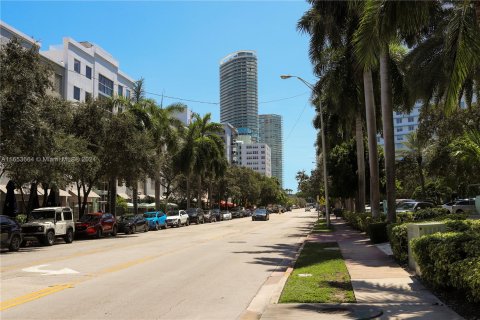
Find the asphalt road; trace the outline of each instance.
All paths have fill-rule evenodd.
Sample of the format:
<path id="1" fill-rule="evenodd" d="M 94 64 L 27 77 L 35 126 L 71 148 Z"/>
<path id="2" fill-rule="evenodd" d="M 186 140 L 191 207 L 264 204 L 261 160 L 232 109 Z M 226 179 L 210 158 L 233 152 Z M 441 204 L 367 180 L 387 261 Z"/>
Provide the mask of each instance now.
<path id="1" fill-rule="evenodd" d="M 316 218 L 316 214 L 299 210 L 280 215 L 272 214 L 269 222 L 260 221 L 252 222 L 250 217 L 214 223 L 127 235 L 119 234 L 116 238 L 108 237 L 97 240 L 79 240 L 67 245 L 61 239 L 52 247 L 33 246 L 21 249 L 18 253 L 3 252 L 0 256 L 1 261 L 0 316 L 2 320 L 13 319 L 237 319 L 248 306 L 268 277 L 298 249 L 299 239 L 307 233 Z"/>

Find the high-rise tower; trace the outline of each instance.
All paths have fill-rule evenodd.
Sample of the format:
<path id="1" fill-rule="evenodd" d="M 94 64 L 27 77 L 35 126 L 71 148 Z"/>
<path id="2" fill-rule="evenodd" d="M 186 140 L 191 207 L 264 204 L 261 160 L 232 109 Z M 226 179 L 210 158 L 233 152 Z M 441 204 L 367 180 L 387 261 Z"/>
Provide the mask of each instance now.
<path id="1" fill-rule="evenodd" d="M 229 123 L 238 129 L 239 134 L 243 134 L 243 132 L 251 132 L 252 137 L 257 138 L 259 133 L 258 114 L 258 97 L 257 74 L 257 59 L 255 51 L 237 51 L 226 56 L 220 62 L 220 121 L 223 123 Z"/>
<path id="2" fill-rule="evenodd" d="M 266 143 L 270 147 L 271 151 L 271 169 L 272 177 L 276 177 L 280 183 L 283 188 L 283 133 L 282 126 L 283 128 L 282 118 L 280 115 L 272 114 L 266 114 L 264 115 L 259 115 L 259 137 L 261 143 Z"/>

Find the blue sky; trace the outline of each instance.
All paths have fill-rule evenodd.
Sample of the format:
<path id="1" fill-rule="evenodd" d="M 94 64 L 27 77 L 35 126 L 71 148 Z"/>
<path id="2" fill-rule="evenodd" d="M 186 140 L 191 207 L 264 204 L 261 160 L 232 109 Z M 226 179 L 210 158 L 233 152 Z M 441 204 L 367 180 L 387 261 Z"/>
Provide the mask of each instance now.
<path id="1" fill-rule="evenodd" d="M 314 145 L 316 133 L 312 125 L 315 110 L 308 103 L 309 89 L 295 79 L 281 80 L 279 76 L 286 73 L 298 75 L 311 82 L 315 82 L 308 56 L 308 37 L 296 31 L 296 22 L 309 7 L 305 1 L 270 1 L 164 2 L 160 1 L 138 2 L 90 2 L 43 2 L 35 1 L 29 2 L 1 1 L 1 19 L 12 26 L 42 43 L 42 50 L 47 50 L 49 46 L 62 43 L 62 38 L 68 36 L 78 41 L 90 41 L 100 46 L 113 55 L 120 63 L 120 69 L 135 79 L 145 77 L 147 91 L 174 97 L 211 102 L 219 102 L 219 60 L 230 53 L 239 50 L 256 50 L 258 58 L 258 81 L 259 113 L 273 113 L 282 115 L 284 123 L 284 188 L 296 189 L 295 173 L 303 168 L 308 172 L 314 167 L 315 153 Z M 212 113 L 214 121 L 219 121 L 219 105 L 188 102 L 188 106 L 199 114 Z M 293 97 L 297 98 L 268 103 L 261 102 Z M 164 98 L 164 105 L 178 101 Z"/>

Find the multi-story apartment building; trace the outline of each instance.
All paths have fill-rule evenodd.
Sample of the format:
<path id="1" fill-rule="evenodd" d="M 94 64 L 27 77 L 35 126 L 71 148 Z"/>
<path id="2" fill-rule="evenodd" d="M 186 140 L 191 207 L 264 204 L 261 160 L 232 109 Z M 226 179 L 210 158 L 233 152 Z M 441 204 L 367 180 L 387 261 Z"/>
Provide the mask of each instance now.
<path id="1" fill-rule="evenodd" d="M 229 123 L 238 129 L 239 133 L 245 129 L 251 130 L 253 136 L 258 138 L 258 96 L 257 73 L 257 57 L 255 51 L 237 51 L 226 56 L 220 62 L 220 121 L 223 123 Z"/>
<path id="2" fill-rule="evenodd" d="M 281 186 L 283 186 L 283 123 L 281 115 L 271 114 L 266 114 L 264 115 L 259 115 L 259 138 L 261 143 L 266 143 L 270 147 L 271 151 L 271 166 L 272 176 L 277 178 Z"/>
<path id="3" fill-rule="evenodd" d="M 236 165 L 238 163 L 237 160 L 237 145 L 236 145 L 238 133 L 235 127 L 228 123 L 223 123 L 223 134 L 222 138 L 224 142 L 225 151 L 225 155 L 228 162 L 230 164 Z"/>
<path id="4" fill-rule="evenodd" d="M 249 168 L 259 173 L 268 177 L 271 177 L 271 152 L 270 148 L 267 144 L 263 143 L 245 143 L 242 141 L 237 141 L 238 164 L 245 167 Z"/>
<path id="5" fill-rule="evenodd" d="M 414 131 L 418 129 L 421 103 L 416 103 L 411 113 L 406 114 L 399 112 L 393 112 L 394 135 L 395 151 L 397 152 L 406 149 L 404 142 L 407 141 L 407 135 Z M 378 145 L 384 147 L 384 141 L 382 136 L 378 135 L 377 138 Z"/>
<path id="6" fill-rule="evenodd" d="M 64 65 L 65 70 L 64 89 L 64 95 L 67 100 L 74 101 L 84 101 L 91 98 L 123 96 L 129 98 L 133 88 L 134 80 L 119 69 L 119 62 L 110 54 L 97 45 L 91 43 L 86 41 L 80 42 L 66 36 L 61 45 L 50 46 L 49 50 L 41 53 L 51 60 Z"/>
<path id="7" fill-rule="evenodd" d="M 180 121 L 186 126 L 187 126 L 192 122 L 193 114 L 192 110 L 191 110 L 188 108 L 183 108 L 185 109 L 181 112 L 178 112 L 174 113 L 173 117 L 174 117 Z"/>

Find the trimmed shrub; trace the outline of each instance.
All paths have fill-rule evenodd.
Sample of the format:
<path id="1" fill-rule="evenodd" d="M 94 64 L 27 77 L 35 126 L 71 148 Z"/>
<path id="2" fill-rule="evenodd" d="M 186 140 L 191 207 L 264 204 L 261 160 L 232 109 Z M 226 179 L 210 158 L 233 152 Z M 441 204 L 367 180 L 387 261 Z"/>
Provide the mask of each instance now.
<path id="1" fill-rule="evenodd" d="M 444 217 L 450 214 L 450 213 L 447 209 L 443 208 L 425 208 L 427 209 L 422 209 L 417 211 L 413 213 L 413 221 L 422 221 L 435 219 L 440 217 Z"/>
<path id="2" fill-rule="evenodd" d="M 445 222 L 447 229 L 447 231 L 460 232 L 464 231 L 469 231 L 473 232 L 480 233 L 480 220 L 446 220 Z"/>
<path id="3" fill-rule="evenodd" d="M 375 243 L 381 243 L 386 242 L 388 241 L 387 228 L 387 223 L 385 222 L 373 222 L 375 223 L 370 223 L 368 226 L 368 233 L 372 242 Z"/>
<path id="4" fill-rule="evenodd" d="M 387 226 L 387 232 L 391 247 L 394 257 L 398 262 L 402 263 L 406 263 L 408 260 L 408 235 L 407 224 L 398 223 L 396 224 L 391 224 Z"/>
<path id="5" fill-rule="evenodd" d="M 467 294 L 467 300 L 474 302 L 480 302 L 480 256 L 475 258 L 469 258 L 453 263 L 450 268 L 449 273 L 450 279 L 452 286 L 460 290 L 465 290 Z"/>
<path id="6" fill-rule="evenodd" d="M 450 278 L 448 274 L 451 265 L 455 262 L 468 258 L 469 256 L 465 250 L 467 244 L 475 239 L 472 233 L 458 232 L 448 232 L 446 233 L 437 233 L 420 237 L 411 241 L 412 250 L 417 263 L 420 267 L 422 273 L 422 277 L 436 287 L 443 287 L 451 285 Z"/>

